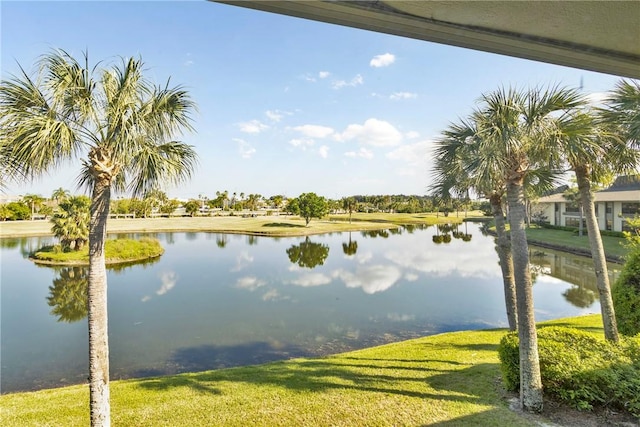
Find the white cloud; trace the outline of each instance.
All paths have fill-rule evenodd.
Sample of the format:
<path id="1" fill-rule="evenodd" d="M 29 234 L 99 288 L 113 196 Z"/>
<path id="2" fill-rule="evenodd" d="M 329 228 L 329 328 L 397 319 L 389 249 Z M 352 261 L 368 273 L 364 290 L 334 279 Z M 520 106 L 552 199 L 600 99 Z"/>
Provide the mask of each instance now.
<path id="1" fill-rule="evenodd" d="M 294 138 L 289 141 L 289 145 L 290 144 L 295 147 L 299 147 L 305 149 L 308 147 L 312 146 L 315 142 L 313 139 L 309 138 Z"/>
<path id="2" fill-rule="evenodd" d="M 186 67 L 189 67 L 195 63 L 193 60 L 188 60 L 186 61 L 185 61 L 183 65 Z"/>
<path id="3" fill-rule="evenodd" d="M 433 145 L 428 139 L 410 144 L 405 144 L 386 154 L 386 157 L 391 160 L 402 162 L 400 167 L 396 169 L 396 173 L 401 176 L 420 177 L 424 176 L 427 171 L 430 170 L 429 166 L 432 162 L 432 153 Z"/>
<path id="4" fill-rule="evenodd" d="M 364 84 L 364 80 L 363 77 L 359 74 L 358 74 L 349 81 L 341 80 L 337 80 L 332 82 L 332 88 L 336 89 L 340 89 L 348 86 L 353 87 Z"/>
<path id="5" fill-rule="evenodd" d="M 329 147 L 325 145 L 323 145 L 318 149 L 318 153 L 320 156 L 321 157 L 326 159 L 328 157 Z"/>
<path id="6" fill-rule="evenodd" d="M 381 55 L 377 55 L 371 59 L 370 64 L 370 66 L 377 68 L 381 67 L 385 67 L 390 65 L 395 62 L 395 55 L 388 53 L 386 53 Z"/>
<path id="7" fill-rule="evenodd" d="M 334 133 L 334 129 L 324 126 L 307 124 L 299 126 L 292 128 L 295 130 L 310 138 L 324 138 Z"/>
<path id="8" fill-rule="evenodd" d="M 242 132 L 253 134 L 257 134 L 269 128 L 269 126 L 262 123 L 258 120 L 250 120 L 252 121 L 239 123 L 237 125 Z"/>
<path id="9" fill-rule="evenodd" d="M 251 158 L 256 151 L 256 149 L 249 144 L 249 143 L 242 139 L 236 138 L 232 140 L 238 144 L 238 150 L 240 154 L 241 157 L 246 159 Z"/>
<path id="10" fill-rule="evenodd" d="M 341 133 L 334 136 L 337 141 L 348 141 L 354 139 L 363 144 L 381 147 L 384 146 L 394 146 L 402 143 L 402 134 L 392 125 L 386 121 L 370 118 L 365 121 L 363 125 L 357 124 L 351 124 Z"/>
<path id="11" fill-rule="evenodd" d="M 356 158 L 372 159 L 374 155 L 373 156 L 373 152 L 364 147 L 362 147 L 357 151 L 352 151 L 346 152 L 343 154 L 347 157 Z"/>
<path id="12" fill-rule="evenodd" d="M 253 276 L 247 276 L 237 280 L 235 287 L 241 289 L 246 289 L 250 291 L 254 291 L 259 288 L 265 285 L 266 282 L 257 278 Z"/>
<path id="13" fill-rule="evenodd" d="M 405 136 L 408 139 L 415 139 L 419 137 L 421 137 L 420 136 L 419 132 L 415 131 L 410 131 L 406 133 Z"/>
<path id="14" fill-rule="evenodd" d="M 401 270 L 392 265 L 382 266 L 384 265 L 376 265 L 358 268 L 355 274 L 341 269 L 337 270 L 332 273 L 333 277 L 340 278 L 348 288 L 361 288 L 366 294 L 372 294 L 385 291 L 394 285 L 402 276 Z"/>
<path id="15" fill-rule="evenodd" d="M 330 76 L 331 73 L 327 71 L 320 71 L 318 74 L 318 75 L 320 79 L 324 79 Z"/>
<path id="16" fill-rule="evenodd" d="M 392 100 L 411 99 L 417 98 L 417 94 L 416 93 L 406 92 L 395 92 L 388 97 Z"/>
<path id="17" fill-rule="evenodd" d="M 315 83 L 317 80 L 316 78 L 311 75 L 307 74 L 300 77 L 302 78 L 302 79 L 309 82 Z"/>
<path id="18" fill-rule="evenodd" d="M 275 122 L 280 122 L 285 116 L 289 116 L 293 114 L 290 112 L 283 111 L 277 110 L 268 110 L 264 113 L 270 121 Z"/>
<path id="19" fill-rule="evenodd" d="M 307 287 L 311 287 L 325 285 L 330 283 L 332 279 L 324 274 L 318 273 L 311 273 L 300 276 L 296 279 L 291 281 L 291 283 L 298 286 Z"/>
<path id="20" fill-rule="evenodd" d="M 596 106 L 601 106 L 610 94 L 606 92 L 595 92 L 586 95 L 586 98 L 589 104 Z"/>

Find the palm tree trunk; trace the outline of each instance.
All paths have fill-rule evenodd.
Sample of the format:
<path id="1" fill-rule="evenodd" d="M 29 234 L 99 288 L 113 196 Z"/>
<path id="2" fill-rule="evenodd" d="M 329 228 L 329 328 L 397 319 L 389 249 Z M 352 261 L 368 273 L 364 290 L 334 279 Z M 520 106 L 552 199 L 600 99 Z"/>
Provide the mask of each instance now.
<path id="1" fill-rule="evenodd" d="M 513 263 L 510 243 L 505 228 L 505 219 L 502 207 L 502 200 L 500 195 L 493 194 L 490 198 L 496 229 L 497 238 L 496 245 L 496 250 L 498 254 L 501 268 L 504 288 L 506 311 L 510 330 L 513 331 L 517 330 L 517 323 L 516 290 L 513 272 Z"/>
<path id="2" fill-rule="evenodd" d="M 542 386 L 538 353 L 538 349 L 531 280 L 528 255 L 528 247 L 525 230 L 525 206 L 522 175 L 517 174 L 516 178 L 511 179 L 507 184 L 507 196 L 509 208 L 509 219 L 514 272 L 516 287 L 520 364 L 520 402 L 523 410 L 534 412 L 541 412 L 543 405 Z"/>
<path id="3" fill-rule="evenodd" d="M 90 407 L 91 426 L 110 426 L 110 420 L 109 361 L 107 299 L 107 281 L 104 248 L 106 237 L 106 228 L 109 211 L 110 195 L 110 182 L 106 179 L 96 178 L 94 185 L 92 197 L 89 239 L 89 264 L 88 303 L 89 355 Z"/>
<path id="4" fill-rule="evenodd" d="M 612 299 L 608 272 L 604 250 L 595 212 L 593 196 L 588 172 L 582 168 L 576 168 L 575 172 L 582 203 L 585 214 L 588 235 L 596 277 L 597 287 L 599 296 L 604 329 L 606 339 L 613 342 L 618 342 L 619 338 L 614 307 Z"/>

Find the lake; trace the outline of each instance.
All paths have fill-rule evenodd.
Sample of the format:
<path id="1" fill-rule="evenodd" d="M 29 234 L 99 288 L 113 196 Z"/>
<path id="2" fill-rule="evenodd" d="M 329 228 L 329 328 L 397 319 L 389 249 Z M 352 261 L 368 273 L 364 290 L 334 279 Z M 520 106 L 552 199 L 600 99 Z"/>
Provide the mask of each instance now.
<path id="1" fill-rule="evenodd" d="M 153 262 L 108 270 L 108 297 L 111 373 L 113 379 L 162 375 L 260 363 L 294 357 L 323 355 L 448 331 L 507 326 L 501 275 L 492 237 L 483 235 L 478 224 L 466 223 L 456 227 L 407 226 L 394 230 L 326 234 L 306 237 L 279 238 L 209 233 L 170 233 L 144 234 L 160 240 L 166 252 Z M 87 330 L 85 313 L 86 269 L 39 267 L 25 258 L 28 253 L 53 240 L 49 238 L 0 239 L 1 271 L 1 353 L 0 384 L 2 393 L 84 383 L 88 377 Z M 532 246 L 531 255 L 537 321 L 600 312 L 591 260 Z M 620 265 L 609 265 L 613 281 L 619 273 Z"/>

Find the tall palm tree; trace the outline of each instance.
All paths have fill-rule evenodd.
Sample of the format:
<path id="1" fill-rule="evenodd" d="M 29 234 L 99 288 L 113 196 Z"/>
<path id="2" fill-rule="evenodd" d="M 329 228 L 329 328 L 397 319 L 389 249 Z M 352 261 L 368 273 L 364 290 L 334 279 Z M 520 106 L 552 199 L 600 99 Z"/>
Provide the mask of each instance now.
<path id="1" fill-rule="evenodd" d="M 536 88 L 525 91 L 503 88 L 482 96 L 477 122 L 480 138 L 476 139 L 482 153 L 492 152 L 503 173 L 506 189 L 517 301 L 518 327 L 520 346 L 520 398 L 523 409 L 535 412 L 542 410 L 543 401 L 532 291 L 525 226 L 526 211 L 524 185 L 529 175 L 549 162 L 549 154 L 554 148 L 556 141 L 557 116 L 560 112 L 580 106 L 580 98 L 576 91 L 553 87 L 545 90 Z"/>
<path id="2" fill-rule="evenodd" d="M 53 191 L 52 194 L 51 199 L 55 201 L 57 203 L 55 204 L 60 204 L 63 200 L 68 199 L 70 196 L 70 192 L 67 190 L 61 187 L 59 187 L 59 188 Z"/>
<path id="3" fill-rule="evenodd" d="M 640 149 L 640 81 L 636 80 L 620 80 L 616 86 L 605 101 L 606 107 L 601 110 L 601 115 L 605 121 L 615 126 L 625 140 L 633 147 Z"/>
<path id="4" fill-rule="evenodd" d="M 505 189 L 503 175 L 491 153 L 481 153 L 477 151 L 481 144 L 473 143 L 479 136 L 473 114 L 469 119 L 450 124 L 437 142 L 435 153 L 435 163 L 431 191 L 436 195 L 444 193 L 453 188 L 456 193 L 465 194 L 471 189 L 481 196 L 487 197 L 490 202 L 496 227 L 496 250 L 498 254 L 502 275 L 507 317 L 510 330 L 516 331 L 517 327 L 516 293 L 510 242 L 506 230 L 503 206 Z M 491 149 L 490 144 L 483 147 Z"/>
<path id="5" fill-rule="evenodd" d="M 558 157 L 558 161 L 566 163 L 569 169 L 575 173 L 580 201 L 581 215 L 585 218 L 600 301 L 605 337 L 608 341 L 617 342 L 619 339 L 605 255 L 595 210 L 595 206 L 592 185 L 612 173 L 623 173 L 633 171 L 638 165 L 640 151 L 632 148 L 630 141 L 621 137 L 621 129 L 607 120 L 602 120 L 586 107 L 586 99 L 583 108 L 565 112 L 558 120 L 556 149 L 551 153 Z"/>
<path id="6" fill-rule="evenodd" d="M 92 425 L 110 425 L 110 416 L 107 311 L 107 282 L 104 248 L 111 195 L 111 190 L 128 191 L 140 197 L 163 181 L 180 182 L 189 177 L 196 163 L 196 154 L 190 146 L 171 138 L 183 130 L 191 130 L 191 114 L 195 106 L 187 92 L 180 87 L 156 86 L 143 77 L 143 61 L 134 58 L 124 59 L 117 65 L 91 66 L 86 52 L 81 63 L 65 51 L 56 50 L 43 55 L 39 62 L 39 74 L 32 79 L 20 66 L 20 74 L 0 83 L 0 140 L 28 177 L 38 176 L 72 158 L 83 156 L 79 183 L 91 189 L 91 201 L 89 235 L 88 319 L 89 337 L 90 405 Z"/>

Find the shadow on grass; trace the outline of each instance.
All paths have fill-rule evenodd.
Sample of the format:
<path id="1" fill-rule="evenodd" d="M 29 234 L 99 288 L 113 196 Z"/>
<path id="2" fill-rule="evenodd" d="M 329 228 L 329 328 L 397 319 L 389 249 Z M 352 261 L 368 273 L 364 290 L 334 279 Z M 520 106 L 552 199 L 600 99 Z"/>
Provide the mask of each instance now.
<path id="1" fill-rule="evenodd" d="M 328 358 L 292 360 L 275 362 L 259 366 L 249 366 L 232 369 L 218 370 L 144 380 L 140 381 L 140 387 L 158 390 L 166 390 L 176 387 L 189 387 L 196 391 L 216 394 L 221 392 L 216 384 L 230 382 L 250 384 L 256 386 L 274 386 L 300 393 L 319 393 L 334 390 L 352 390 L 365 393 L 378 393 L 438 401 L 452 401 L 476 405 L 494 405 L 496 400 L 494 379 L 500 374 L 498 364 L 492 363 L 459 366 L 455 361 L 384 359 L 367 359 L 330 357 Z M 298 348 L 277 349 L 265 342 L 228 347 L 206 346 L 181 349 L 171 359 L 172 363 L 178 363 L 184 368 L 194 369 L 201 368 L 208 369 L 250 363 L 262 363 L 271 357 L 279 358 L 298 355 Z M 430 364 L 449 363 L 446 369 L 434 369 Z M 228 363 L 233 358 L 233 365 Z"/>
<path id="2" fill-rule="evenodd" d="M 305 228 L 305 225 L 286 223 L 281 223 L 275 222 L 273 223 L 267 223 L 262 226 L 265 227 L 276 227 L 295 228 Z"/>

